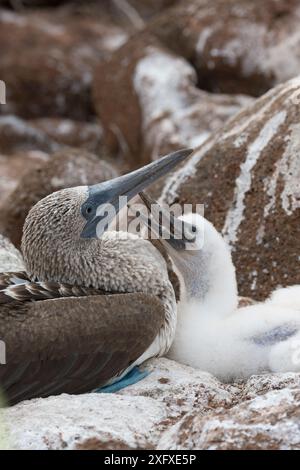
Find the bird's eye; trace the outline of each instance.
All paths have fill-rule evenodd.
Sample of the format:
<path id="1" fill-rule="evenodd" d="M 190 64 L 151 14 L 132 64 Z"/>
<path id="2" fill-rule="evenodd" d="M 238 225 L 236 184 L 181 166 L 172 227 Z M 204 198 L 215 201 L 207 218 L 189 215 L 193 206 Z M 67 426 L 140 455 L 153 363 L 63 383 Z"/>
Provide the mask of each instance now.
<path id="1" fill-rule="evenodd" d="M 86 214 L 91 214 L 92 212 L 92 206 L 87 206 L 85 210 L 86 212 Z"/>
<path id="2" fill-rule="evenodd" d="M 192 225 L 192 233 L 196 233 L 197 231 L 197 227 L 194 225 Z"/>

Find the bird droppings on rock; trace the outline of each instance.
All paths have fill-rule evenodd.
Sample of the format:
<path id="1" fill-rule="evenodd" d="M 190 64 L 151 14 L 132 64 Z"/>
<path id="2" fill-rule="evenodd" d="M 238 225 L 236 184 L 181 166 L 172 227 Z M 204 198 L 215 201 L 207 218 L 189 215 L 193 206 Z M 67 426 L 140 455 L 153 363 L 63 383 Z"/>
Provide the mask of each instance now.
<path id="1" fill-rule="evenodd" d="M 300 449 L 300 437 L 299 424 L 300 412 L 299 407 L 300 389 L 291 390 L 285 389 L 269 392 L 265 395 L 256 397 L 252 400 L 237 405 L 225 412 L 222 410 L 215 414 L 203 418 L 196 413 L 187 415 L 172 429 L 164 434 L 158 444 L 158 449 L 179 450 L 243 450 L 292 450 Z"/>
<path id="2" fill-rule="evenodd" d="M 10 441 L 16 449 L 39 449 L 43 450 L 56 449 L 75 449 L 92 439 L 96 441 L 98 446 L 101 441 L 104 448 L 108 446 L 110 442 L 118 442 L 123 449 L 135 449 L 145 447 L 154 446 L 157 425 L 166 415 L 165 407 L 156 400 L 146 397 L 125 397 L 112 394 L 91 394 L 81 395 L 61 395 L 57 397 L 52 397 L 27 401 L 13 407 L 1 410 L 1 414 L 5 421 L 9 430 Z"/>
<path id="3" fill-rule="evenodd" d="M 197 71 L 200 87 L 216 93 L 243 93 L 255 96 L 259 96 L 274 86 L 296 76 L 300 73 L 300 60 L 298 51 L 300 42 L 299 24 L 300 12 L 299 2 L 295 0 L 267 0 L 262 3 L 260 0 L 245 1 L 235 0 L 190 0 L 188 7 L 183 0 L 169 10 L 164 12 L 148 25 L 148 30 L 162 41 L 168 47 L 194 64 Z"/>
<path id="4" fill-rule="evenodd" d="M 24 265 L 21 253 L 15 248 L 9 240 L 0 233 L 0 272 L 21 271 L 24 269 Z"/>
<path id="5" fill-rule="evenodd" d="M 42 130 L 38 129 L 27 122 L 13 115 L 8 115 L 4 116 L 0 116 L 0 151 L 4 154 L 15 154 L 19 152 L 30 151 L 36 150 L 42 152 L 49 153 L 59 149 L 60 145 Z"/>
<path id="6" fill-rule="evenodd" d="M 130 166 L 137 162 L 144 163 L 175 149 L 186 147 L 196 147 L 238 111 L 252 101 L 250 97 L 238 96 L 214 95 L 197 89 L 197 78 L 193 67 L 184 59 L 173 54 L 161 46 L 156 39 L 148 34 L 141 33 L 138 43 L 134 37 L 115 53 L 109 61 L 97 68 L 94 83 L 95 106 L 104 129 L 104 141 L 112 154 L 120 152 Z M 104 91 L 108 85 L 113 90 L 114 100 Z M 127 110 L 127 116 L 123 115 L 124 106 Z M 117 85 L 122 81 L 122 89 Z"/>
<path id="7" fill-rule="evenodd" d="M 95 122 L 75 121 L 70 119 L 48 118 L 38 118 L 29 122 L 36 128 L 47 134 L 47 135 L 61 146 L 67 146 L 71 147 L 82 148 L 97 155 L 101 156 L 102 150 L 102 146 L 103 130 L 100 124 Z"/>
<path id="8" fill-rule="evenodd" d="M 13 114 L 27 118 L 34 118 L 46 115 L 51 116 L 70 117 L 74 119 L 89 120 L 94 113 L 90 94 L 94 68 L 97 64 L 125 42 L 128 34 L 118 26 L 99 19 L 98 14 L 91 14 L 83 13 L 79 15 L 70 9 L 36 10 L 21 13 L 0 9 L 0 75 L 2 80 L 9 84 L 7 91 L 6 105 L 0 108 L 0 113 Z"/>
<path id="9" fill-rule="evenodd" d="M 299 386 L 300 374 L 268 374 L 260 376 L 253 376 L 249 380 L 225 385 L 209 374 L 177 363 L 165 358 L 149 360 L 144 366 L 151 373 L 146 379 L 115 394 L 86 394 L 77 396 L 64 394 L 59 396 L 27 401 L 1 411 L 2 419 L 9 430 L 9 444 L 17 449 L 74 449 L 83 450 L 118 449 L 122 450 L 145 449 L 229 449 L 298 448 L 300 444 L 300 437 L 297 425 L 299 418 Z"/>

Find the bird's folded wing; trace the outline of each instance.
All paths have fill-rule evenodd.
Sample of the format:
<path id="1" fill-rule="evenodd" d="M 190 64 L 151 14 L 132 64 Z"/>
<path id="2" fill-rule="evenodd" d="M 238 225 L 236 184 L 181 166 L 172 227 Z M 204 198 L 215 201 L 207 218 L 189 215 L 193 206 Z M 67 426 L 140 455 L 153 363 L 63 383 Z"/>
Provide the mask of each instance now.
<path id="1" fill-rule="evenodd" d="M 1 272 L 0 275 L 0 291 L 12 285 L 25 284 L 28 282 L 30 282 L 30 278 L 28 276 L 25 271 L 19 271 L 17 272 Z"/>
<path id="2" fill-rule="evenodd" d="M 156 297 L 139 293 L 64 298 L 22 303 L 4 304 L 0 306 L 0 340 L 4 341 L 6 352 L 6 364 L 0 364 L 0 387 L 8 403 L 12 404 L 25 399 L 63 393 L 80 393 L 89 391 L 106 383 L 113 377 L 118 375 L 139 358 L 154 340 L 164 321 L 164 309 L 162 303 Z"/>
<path id="3" fill-rule="evenodd" d="M 44 281 L 46 282 L 32 281 L 25 272 L 12 272 L 10 273 L 0 273 L 0 304 L 13 303 L 17 301 L 21 302 L 69 297 L 78 297 L 113 293 L 115 292 L 107 292 L 103 290 L 57 282 Z"/>

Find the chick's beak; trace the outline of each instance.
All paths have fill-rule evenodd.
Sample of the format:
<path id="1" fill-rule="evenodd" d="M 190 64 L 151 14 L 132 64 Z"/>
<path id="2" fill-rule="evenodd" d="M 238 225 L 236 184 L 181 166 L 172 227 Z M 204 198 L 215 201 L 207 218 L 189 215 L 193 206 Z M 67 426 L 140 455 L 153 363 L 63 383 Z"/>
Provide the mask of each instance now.
<path id="1" fill-rule="evenodd" d="M 153 234 L 158 237 L 168 251 L 172 249 L 178 252 L 188 249 L 191 244 L 195 242 L 196 236 L 196 227 L 189 223 L 174 216 L 171 211 L 160 205 L 148 195 L 142 192 L 139 195 L 147 209 L 147 216 L 141 210 L 140 215 L 143 222 L 148 228 L 150 232 L 150 238 L 152 233 Z"/>

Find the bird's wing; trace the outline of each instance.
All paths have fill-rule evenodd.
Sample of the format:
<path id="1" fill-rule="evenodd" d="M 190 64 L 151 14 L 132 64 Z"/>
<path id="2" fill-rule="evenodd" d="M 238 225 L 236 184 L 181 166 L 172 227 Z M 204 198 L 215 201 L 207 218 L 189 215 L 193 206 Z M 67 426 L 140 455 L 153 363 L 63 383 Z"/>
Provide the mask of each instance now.
<path id="1" fill-rule="evenodd" d="M 46 281 L 45 282 L 33 281 L 29 278 L 25 272 L 0 273 L 0 304 L 13 303 L 17 301 L 21 302 L 69 297 L 78 297 L 114 293 L 98 289 L 89 288 L 82 286 L 77 286 L 63 283 Z"/>
<path id="2" fill-rule="evenodd" d="M 0 291 L 6 288 L 7 287 L 19 284 L 25 284 L 31 280 L 29 278 L 25 271 L 20 271 L 18 272 L 4 272 L 0 273 Z"/>
<path id="3" fill-rule="evenodd" d="M 0 387 L 10 405 L 25 399 L 63 393 L 81 393 L 89 391 L 106 383 L 113 377 L 119 375 L 129 366 L 139 358 L 152 343 L 164 322 L 164 307 L 156 297 L 139 293 L 120 294 L 56 299 L 32 302 L 5 304 L 0 305 L 0 340 L 4 346 L 6 364 L 0 364 Z"/>
<path id="4" fill-rule="evenodd" d="M 283 324 L 273 328 L 265 332 L 256 335 L 250 338 L 252 342 L 259 346 L 266 347 L 273 346 L 276 344 L 286 340 L 292 337 L 299 332 L 299 324 L 298 326 L 291 324 Z"/>

